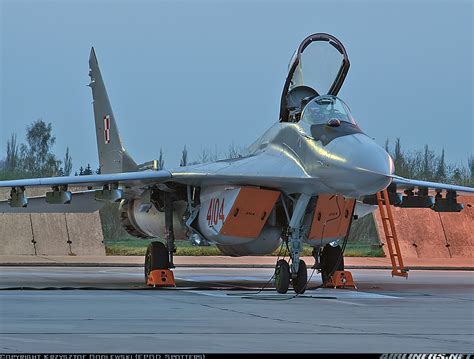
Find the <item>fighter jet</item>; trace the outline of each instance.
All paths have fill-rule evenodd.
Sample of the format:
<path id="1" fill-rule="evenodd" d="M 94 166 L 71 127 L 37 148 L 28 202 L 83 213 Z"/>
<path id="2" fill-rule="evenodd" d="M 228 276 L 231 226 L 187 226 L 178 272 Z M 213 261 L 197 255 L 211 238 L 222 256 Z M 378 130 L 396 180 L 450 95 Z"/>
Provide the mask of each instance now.
<path id="1" fill-rule="evenodd" d="M 291 283 L 296 293 L 304 293 L 307 282 L 307 265 L 300 257 L 303 242 L 312 246 L 316 264 L 325 279 L 336 269 L 343 269 L 343 252 L 341 242 L 346 239 L 353 220 L 375 210 L 376 194 L 387 188 L 391 204 L 405 207 L 421 207 L 437 211 L 460 211 L 463 207 L 456 199 L 458 192 L 474 194 L 473 188 L 402 178 L 394 174 L 394 163 L 390 155 L 358 126 L 347 104 L 337 96 L 351 65 L 343 44 L 331 34 L 317 33 L 304 38 L 292 57 L 281 97 L 279 120 L 245 150 L 244 154 L 236 158 L 166 170 L 157 168 L 156 160 L 138 165 L 124 148 L 93 47 L 90 54 L 89 65 L 98 152 L 101 174 L 1 181 L 0 186 L 11 188 L 10 200 L 0 203 L 0 212 L 93 212 L 107 202 L 120 202 L 120 221 L 127 232 L 138 238 L 165 238 L 166 245 L 156 240 L 149 245 L 145 260 L 145 280 L 154 269 L 172 269 L 176 235 L 198 236 L 216 245 L 225 256 L 245 256 L 269 254 L 285 244 L 290 254 L 290 260 L 279 259 L 275 268 L 275 285 L 278 293 L 286 293 Z M 47 186 L 53 189 L 41 197 L 27 198 L 26 187 Z M 67 186 L 83 185 L 89 190 L 70 192 Z M 404 197 L 397 190 L 404 190 Z"/>

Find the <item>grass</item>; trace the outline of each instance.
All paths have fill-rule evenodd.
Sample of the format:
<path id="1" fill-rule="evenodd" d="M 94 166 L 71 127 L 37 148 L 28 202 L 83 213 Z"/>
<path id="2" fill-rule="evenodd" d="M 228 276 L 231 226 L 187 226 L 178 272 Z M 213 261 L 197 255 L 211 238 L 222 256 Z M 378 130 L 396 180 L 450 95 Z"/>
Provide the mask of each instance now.
<path id="1" fill-rule="evenodd" d="M 148 245 L 153 240 L 131 239 L 122 239 L 118 240 L 104 240 L 107 255 L 130 256 L 144 256 Z M 176 243 L 177 249 L 176 256 L 217 256 L 222 255 L 216 246 L 213 245 L 205 247 L 201 247 L 193 246 L 189 241 L 177 241 Z M 383 251 L 379 246 L 375 246 L 370 244 L 354 243 L 348 242 L 345 253 L 345 257 L 383 257 L 384 255 Z M 311 256 L 312 251 L 312 247 L 305 244 L 303 247 L 302 256 Z M 277 256 L 279 252 L 279 249 L 270 255 Z"/>

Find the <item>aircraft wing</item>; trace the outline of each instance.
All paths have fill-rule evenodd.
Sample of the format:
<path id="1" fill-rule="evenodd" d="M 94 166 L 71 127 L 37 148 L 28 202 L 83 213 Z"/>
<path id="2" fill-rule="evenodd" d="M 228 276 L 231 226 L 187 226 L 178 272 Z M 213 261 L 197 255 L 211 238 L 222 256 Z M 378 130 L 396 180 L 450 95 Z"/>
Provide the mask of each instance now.
<path id="1" fill-rule="evenodd" d="M 174 170 L 144 171 L 94 175 L 40 178 L 0 181 L 0 187 L 62 186 L 69 185 L 80 185 L 97 188 L 109 184 L 116 184 L 131 188 L 140 188 L 145 189 L 156 184 L 165 182 L 170 183 L 188 184 L 197 186 L 208 185 L 239 185 L 262 186 L 281 190 L 288 193 L 306 191 L 314 193 L 331 193 L 330 184 L 325 184 L 321 178 L 310 177 L 302 167 L 297 165 L 297 161 L 282 161 L 281 155 L 263 153 L 235 159 L 218 161 L 213 163 L 195 165 L 186 167 L 180 167 Z M 7 201 L 0 201 L 0 213 L 63 212 L 92 212 L 100 208 L 102 204 L 94 199 L 94 190 L 73 193 L 73 197 L 70 205 L 58 205 L 45 203 L 44 197 L 30 197 L 27 208 L 18 208 L 10 207 Z M 400 189 L 426 188 L 427 189 L 452 191 L 474 195 L 474 188 L 404 178 L 394 175 L 392 182 Z"/>
<path id="2" fill-rule="evenodd" d="M 186 184 L 200 185 L 204 183 L 208 185 L 219 184 L 226 184 L 257 185 L 289 190 L 293 187 L 298 187 L 301 191 L 301 186 L 319 187 L 316 192 L 328 191 L 328 187 L 316 179 L 308 176 L 303 169 L 298 167 L 291 161 L 280 162 L 275 156 L 265 155 L 258 155 L 237 159 L 220 161 L 213 163 L 184 167 L 174 170 L 145 171 L 95 175 L 73 176 L 38 178 L 0 181 L 0 188 L 7 187 L 61 186 L 68 185 L 81 185 L 93 187 L 116 183 L 132 187 L 147 187 L 156 183 L 171 182 Z M 405 178 L 398 176 L 393 176 L 392 183 L 396 184 L 398 188 L 403 189 L 424 188 L 454 191 L 469 194 L 474 194 L 474 188 Z M 249 169 L 255 169 L 250 176 Z M 278 167 L 278 172 L 271 170 Z"/>
<path id="3" fill-rule="evenodd" d="M 474 195 L 474 188 L 470 187 L 454 185 L 426 181 L 410 179 L 405 178 L 398 176 L 393 176 L 392 183 L 396 185 L 400 189 L 405 189 L 424 188 L 436 190 L 456 191 L 458 194 L 461 193 L 470 195 Z"/>
<path id="4" fill-rule="evenodd" d="M 109 174 L 74 176 L 53 177 L 25 179 L 0 181 L 0 187 L 21 187 L 44 186 L 82 185 L 87 186 L 96 186 L 114 183 L 122 183 L 132 185 L 136 185 L 147 184 L 155 182 L 162 182 L 171 178 L 171 172 L 164 170 L 158 171 L 149 171 L 129 172 Z"/>

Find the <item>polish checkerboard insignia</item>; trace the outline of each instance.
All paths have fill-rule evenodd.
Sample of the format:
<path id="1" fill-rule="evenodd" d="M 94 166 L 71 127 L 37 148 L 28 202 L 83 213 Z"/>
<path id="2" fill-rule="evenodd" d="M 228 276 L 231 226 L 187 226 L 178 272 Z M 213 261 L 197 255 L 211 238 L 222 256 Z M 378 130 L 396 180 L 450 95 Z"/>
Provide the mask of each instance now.
<path id="1" fill-rule="evenodd" d="M 108 115 L 104 116 L 104 140 L 105 144 L 109 144 L 110 142 L 110 117 L 111 116 Z"/>

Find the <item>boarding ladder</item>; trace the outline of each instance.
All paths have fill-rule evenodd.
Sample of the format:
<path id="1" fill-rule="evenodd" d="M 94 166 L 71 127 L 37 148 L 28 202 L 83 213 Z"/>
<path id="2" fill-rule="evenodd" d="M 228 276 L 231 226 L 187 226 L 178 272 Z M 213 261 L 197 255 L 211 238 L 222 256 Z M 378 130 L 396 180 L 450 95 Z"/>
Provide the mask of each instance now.
<path id="1" fill-rule="evenodd" d="M 390 204 L 389 194 L 386 188 L 382 191 L 376 193 L 377 201 L 382 221 L 386 241 L 388 248 L 392 266 L 392 276 L 399 276 L 407 278 L 408 276 L 408 269 L 405 268 L 401 254 L 394 222 L 392 211 Z"/>

